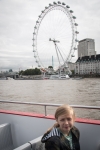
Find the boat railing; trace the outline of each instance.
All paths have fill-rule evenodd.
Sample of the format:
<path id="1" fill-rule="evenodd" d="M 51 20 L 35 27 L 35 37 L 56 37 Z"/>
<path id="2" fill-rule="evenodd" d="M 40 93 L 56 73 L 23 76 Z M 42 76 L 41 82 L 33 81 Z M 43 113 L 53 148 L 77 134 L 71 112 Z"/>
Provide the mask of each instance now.
<path id="1" fill-rule="evenodd" d="M 43 106 L 44 107 L 45 115 L 46 117 L 47 115 L 47 106 L 58 107 L 62 105 L 63 104 L 57 104 L 47 103 L 43 103 L 31 102 L 27 102 L 15 101 L 1 100 L 0 99 L 0 103 L 7 103 L 20 104 L 30 105 L 34 105 Z M 95 109 L 100 110 L 100 106 L 92 106 L 78 105 L 70 105 L 71 107 L 76 108 L 89 109 Z"/>

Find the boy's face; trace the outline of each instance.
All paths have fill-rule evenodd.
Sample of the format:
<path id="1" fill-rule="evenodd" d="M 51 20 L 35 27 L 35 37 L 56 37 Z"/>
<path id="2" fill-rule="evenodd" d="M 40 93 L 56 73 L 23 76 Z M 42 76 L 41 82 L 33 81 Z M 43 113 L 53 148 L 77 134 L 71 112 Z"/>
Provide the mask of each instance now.
<path id="1" fill-rule="evenodd" d="M 68 113 L 70 114 L 65 115 L 67 114 L 61 115 L 60 115 L 56 121 L 57 121 L 59 125 L 59 129 L 60 129 L 62 133 L 68 135 L 69 132 L 72 127 L 73 127 L 74 121 L 72 113 Z"/>

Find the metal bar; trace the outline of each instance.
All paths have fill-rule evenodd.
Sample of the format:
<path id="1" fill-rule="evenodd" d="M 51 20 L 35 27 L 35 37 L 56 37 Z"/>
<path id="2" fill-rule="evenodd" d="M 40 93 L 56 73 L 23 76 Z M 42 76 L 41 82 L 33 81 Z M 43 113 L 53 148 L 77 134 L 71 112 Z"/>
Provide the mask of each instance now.
<path id="1" fill-rule="evenodd" d="M 0 101 L 2 103 L 8 103 L 21 104 L 34 105 L 36 105 L 45 106 L 45 110 L 46 108 L 46 106 L 51 106 L 56 107 L 63 105 L 64 104 L 57 104 L 45 103 L 41 103 L 31 102 L 27 102 L 15 101 L 1 100 Z M 69 105 L 74 108 L 78 108 L 91 109 L 100 109 L 100 106 L 92 106 L 78 105 Z M 45 112 L 46 114 L 46 111 Z"/>
<path id="2" fill-rule="evenodd" d="M 44 107 L 45 107 L 45 116 L 47 116 L 46 108 L 46 104 Z"/>
<path id="3" fill-rule="evenodd" d="M 99 109 L 100 111 L 100 106 L 91 106 L 79 105 L 69 105 L 73 107 L 73 108 L 77 108 L 90 109 Z"/>
<path id="4" fill-rule="evenodd" d="M 55 106 L 56 107 L 61 105 L 63 104 L 55 104 L 45 103 L 41 103 L 31 102 L 27 102 L 15 101 L 11 101 L 3 100 L 5 101 L 1 100 L 0 101 L 0 102 L 4 103 L 8 103 L 21 104 L 34 105 L 47 106 Z"/>

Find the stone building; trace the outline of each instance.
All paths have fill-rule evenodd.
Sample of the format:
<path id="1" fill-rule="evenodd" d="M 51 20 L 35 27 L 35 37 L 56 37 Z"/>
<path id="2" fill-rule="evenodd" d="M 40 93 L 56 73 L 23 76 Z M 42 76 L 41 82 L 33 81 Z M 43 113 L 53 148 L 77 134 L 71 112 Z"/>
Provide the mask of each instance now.
<path id="1" fill-rule="evenodd" d="M 98 75 L 96 74 L 100 75 L 100 54 L 98 54 L 96 55 L 95 47 L 95 43 L 93 39 L 87 38 L 85 39 L 84 39 L 80 41 L 79 40 L 78 51 L 78 58 L 75 64 L 75 74 L 86 75 L 94 74 Z"/>
<path id="2" fill-rule="evenodd" d="M 96 55 L 95 46 L 95 44 L 94 39 L 93 39 L 88 38 L 84 39 L 80 41 L 79 40 L 78 51 L 78 58 L 81 57 L 85 56 Z"/>
<path id="3" fill-rule="evenodd" d="M 76 60 L 75 73 L 78 74 L 83 75 L 88 74 L 86 75 L 92 74 L 96 74 L 100 75 L 100 54 L 96 55 L 87 56 L 79 57 L 77 61 Z"/>

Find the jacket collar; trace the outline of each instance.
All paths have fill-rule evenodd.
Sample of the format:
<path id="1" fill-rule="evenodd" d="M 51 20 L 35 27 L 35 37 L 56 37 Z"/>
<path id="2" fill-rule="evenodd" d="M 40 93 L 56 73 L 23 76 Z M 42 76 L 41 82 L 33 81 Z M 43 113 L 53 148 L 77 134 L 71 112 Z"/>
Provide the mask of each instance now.
<path id="1" fill-rule="evenodd" d="M 60 132 L 57 128 L 53 128 L 48 134 L 44 135 L 41 141 L 44 142 L 48 139 L 53 136 L 57 136 L 60 137 Z"/>

